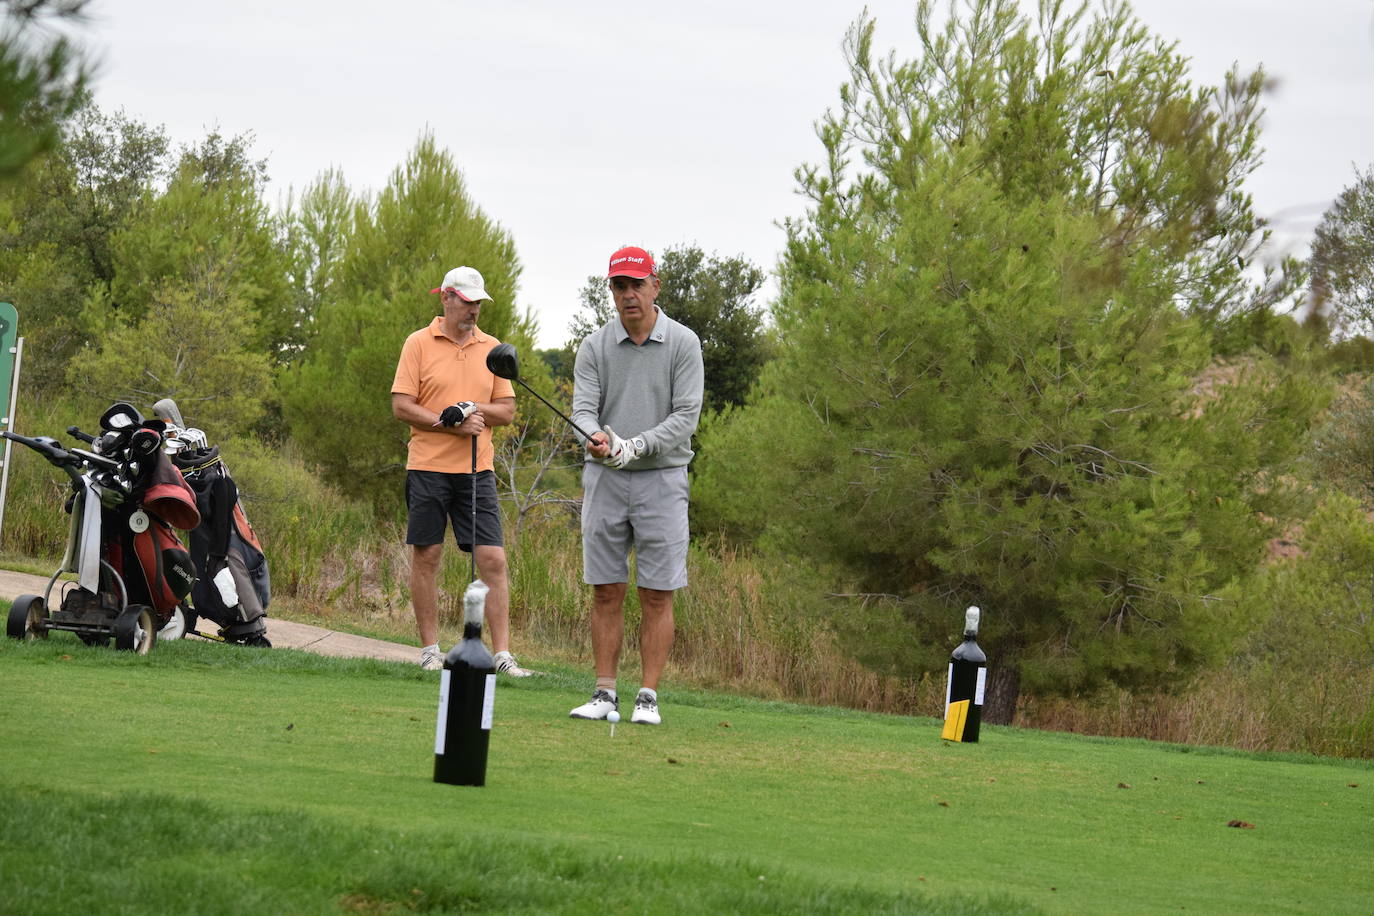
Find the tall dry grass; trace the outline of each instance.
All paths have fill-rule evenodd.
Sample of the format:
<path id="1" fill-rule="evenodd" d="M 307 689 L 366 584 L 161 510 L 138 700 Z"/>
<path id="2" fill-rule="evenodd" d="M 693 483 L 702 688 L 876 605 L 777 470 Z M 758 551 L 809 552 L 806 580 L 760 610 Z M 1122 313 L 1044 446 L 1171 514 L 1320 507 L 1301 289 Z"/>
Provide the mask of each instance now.
<path id="1" fill-rule="evenodd" d="M 1023 698 L 1018 710 L 1018 724 L 1034 728 L 1119 737 L 1133 737 L 1191 745 L 1221 746 L 1258 751 L 1287 751 L 1346 757 L 1374 757 L 1374 671 L 1350 669 L 1310 672 L 1262 667 L 1228 666 L 1202 673 L 1186 690 L 1175 694 L 1136 694 L 1123 690 L 1110 690 L 1089 698 Z"/>

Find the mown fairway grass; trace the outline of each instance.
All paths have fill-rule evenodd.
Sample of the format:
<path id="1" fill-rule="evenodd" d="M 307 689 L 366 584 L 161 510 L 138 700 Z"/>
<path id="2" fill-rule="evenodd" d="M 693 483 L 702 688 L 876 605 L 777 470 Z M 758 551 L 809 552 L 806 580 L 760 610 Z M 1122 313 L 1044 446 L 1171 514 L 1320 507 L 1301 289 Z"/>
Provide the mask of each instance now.
<path id="1" fill-rule="evenodd" d="M 587 673 L 565 670 L 499 686 L 487 784 L 483 789 L 440 786 L 430 781 L 438 677 L 409 665 L 329 659 L 287 650 L 252 651 L 192 640 L 162 645 L 139 659 L 57 634 L 45 642 L 0 644 L 0 912 L 723 912 L 1366 912 L 1374 893 L 1374 767 L 1368 762 L 1258 755 L 989 727 L 977 746 L 942 743 L 939 722 L 665 690 L 663 727 L 618 726 L 569 720 L 566 711 L 586 698 Z"/>

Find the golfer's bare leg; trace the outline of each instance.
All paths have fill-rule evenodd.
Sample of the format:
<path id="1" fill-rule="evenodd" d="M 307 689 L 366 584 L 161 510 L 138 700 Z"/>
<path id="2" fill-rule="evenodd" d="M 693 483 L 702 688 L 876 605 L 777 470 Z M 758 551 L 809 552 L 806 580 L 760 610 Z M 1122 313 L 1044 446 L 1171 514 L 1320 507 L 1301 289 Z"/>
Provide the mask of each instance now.
<path id="1" fill-rule="evenodd" d="M 480 580 L 489 587 L 484 606 L 485 628 L 490 635 L 493 652 L 507 651 L 509 647 L 509 591 L 507 559 L 503 546 L 477 545 L 475 558 Z"/>
<path id="2" fill-rule="evenodd" d="M 624 601 L 627 590 L 627 583 L 614 583 L 594 586 L 594 602 L 591 621 L 592 643 L 597 678 L 615 678 L 622 647 L 624 627 Z"/>
<path id="3" fill-rule="evenodd" d="M 429 545 L 412 545 L 410 584 L 413 607 L 422 647 L 438 643 L 437 612 L 437 576 L 442 556 L 443 544 Z"/>
<path id="4" fill-rule="evenodd" d="M 640 640 L 644 687 L 657 690 L 660 677 L 666 665 L 674 640 L 673 591 L 664 591 L 639 587 L 638 592 L 641 608 Z"/>

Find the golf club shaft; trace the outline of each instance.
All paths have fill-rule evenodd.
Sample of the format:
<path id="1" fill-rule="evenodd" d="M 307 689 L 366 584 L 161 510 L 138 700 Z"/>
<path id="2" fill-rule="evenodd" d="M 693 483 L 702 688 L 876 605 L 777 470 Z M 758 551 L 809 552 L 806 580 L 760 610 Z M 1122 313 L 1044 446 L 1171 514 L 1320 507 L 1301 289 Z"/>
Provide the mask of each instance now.
<path id="1" fill-rule="evenodd" d="M 478 441 L 476 436 L 471 436 L 472 472 L 470 481 L 471 493 L 471 535 L 472 539 L 470 557 L 470 582 L 476 578 L 475 569 L 475 553 L 477 537 L 477 473 Z"/>
<path id="2" fill-rule="evenodd" d="M 523 381 L 518 377 L 514 380 L 557 414 L 561 418 L 586 439 L 589 440 L 593 437 L 586 432 L 561 411 Z"/>

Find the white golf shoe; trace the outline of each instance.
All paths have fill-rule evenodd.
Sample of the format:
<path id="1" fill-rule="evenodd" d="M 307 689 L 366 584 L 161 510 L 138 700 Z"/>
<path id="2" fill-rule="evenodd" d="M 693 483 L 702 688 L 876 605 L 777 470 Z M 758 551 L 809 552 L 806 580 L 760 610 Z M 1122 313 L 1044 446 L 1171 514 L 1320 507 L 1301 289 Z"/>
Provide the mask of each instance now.
<path id="1" fill-rule="evenodd" d="M 518 678 L 531 676 L 534 672 L 521 667 L 510 651 L 502 651 L 493 655 L 497 672 Z"/>
<path id="2" fill-rule="evenodd" d="M 611 711 L 618 710 L 618 699 L 613 692 L 602 689 L 596 689 L 590 701 L 570 711 L 570 718 L 597 720 L 604 720 Z"/>
<path id="3" fill-rule="evenodd" d="M 436 644 L 432 646 L 427 646 L 422 649 L 419 664 L 422 669 L 427 670 L 443 670 L 444 654 Z"/>
<path id="4" fill-rule="evenodd" d="M 657 725 L 661 723 L 661 717 L 659 712 L 656 694 L 646 689 L 641 689 L 637 696 L 631 718 L 631 723 Z"/>

